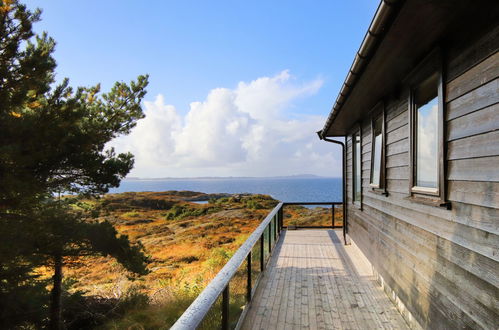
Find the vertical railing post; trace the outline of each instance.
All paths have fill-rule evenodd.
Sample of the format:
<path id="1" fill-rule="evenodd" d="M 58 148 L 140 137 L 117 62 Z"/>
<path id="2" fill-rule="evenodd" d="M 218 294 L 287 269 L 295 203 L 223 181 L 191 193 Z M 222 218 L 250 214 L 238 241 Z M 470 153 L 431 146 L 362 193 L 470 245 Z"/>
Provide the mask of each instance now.
<path id="1" fill-rule="evenodd" d="M 274 236 L 274 245 L 275 243 L 275 232 L 276 224 L 277 214 L 275 214 L 272 218 L 272 225 L 273 223 L 272 232 L 272 236 Z"/>
<path id="2" fill-rule="evenodd" d="M 272 246 L 271 238 L 272 232 L 271 228 L 272 230 L 271 222 L 267 225 L 269 226 L 268 229 L 268 239 L 269 255 L 269 259 L 271 254 L 272 248 L 271 244 Z"/>
<path id="3" fill-rule="evenodd" d="M 277 218 L 278 230 L 278 234 L 280 237 L 281 225 L 281 214 L 280 214 L 282 209 L 282 205 L 281 208 L 280 207 L 277 213 Z"/>
<path id="4" fill-rule="evenodd" d="M 275 231 L 276 241 L 279 235 L 279 217 L 277 212 L 276 216 L 275 227 Z"/>
<path id="5" fill-rule="evenodd" d="M 273 232 L 273 221 L 275 216 L 273 216 L 269 224 L 269 234 L 270 246 L 272 246 Z"/>
<path id="6" fill-rule="evenodd" d="M 264 255 L 264 236 L 265 232 L 263 232 L 261 237 L 260 240 L 260 249 L 261 253 L 260 254 L 260 260 L 261 272 L 263 272 L 265 268 Z"/>
<path id="7" fill-rule="evenodd" d="M 334 202 L 331 206 L 332 212 L 332 227 L 333 229 L 336 228 L 335 225 L 335 206 Z"/>
<path id="8" fill-rule="evenodd" d="M 229 297 L 230 299 L 229 290 L 229 284 L 227 284 L 222 294 L 222 330 L 228 330 L 229 328 Z"/>
<path id="9" fill-rule="evenodd" d="M 273 232 L 274 236 L 274 244 L 275 244 L 277 237 L 277 230 L 278 224 L 277 226 L 277 221 L 278 217 L 276 212 L 276 215 L 275 215 L 273 220 L 274 224 L 274 228 Z"/>
<path id="10" fill-rule="evenodd" d="M 247 258 L 247 297 L 246 295 L 247 302 L 250 302 L 251 300 L 252 286 L 252 271 L 251 267 L 252 257 L 252 252 L 250 251 Z"/>
<path id="11" fill-rule="evenodd" d="M 278 209 L 279 229 L 279 234 L 281 230 L 282 230 L 283 226 L 283 206 L 284 208 L 283 204 L 279 210 Z"/>

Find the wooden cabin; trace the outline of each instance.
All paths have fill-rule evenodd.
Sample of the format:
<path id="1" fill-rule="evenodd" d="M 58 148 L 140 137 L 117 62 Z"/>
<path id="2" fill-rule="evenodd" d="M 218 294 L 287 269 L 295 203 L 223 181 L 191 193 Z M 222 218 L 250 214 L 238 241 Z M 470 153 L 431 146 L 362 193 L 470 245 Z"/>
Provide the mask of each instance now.
<path id="1" fill-rule="evenodd" d="M 422 0 L 386 1 L 381 2 L 323 129 L 318 133 L 322 139 L 345 138 L 346 182 L 348 237 L 367 257 L 385 290 L 407 319 L 426 329 L 499 329 L 499 39 L 499 1 L 476 1 Z"/>
<path id="2" fill-rule="evenodd" d="M 326 228 L 291 230 L 286 221 L 285 207 L 298 204 L 309 205 L 316 203 L 279 203 L 269 214 L 177 321 L 171 329 L 381 329 L 499 329 L 499 2 L 495 0 L 382 0 L 376 12 L 323 129 L 317 133 L 321 139 L 343 145 L 343 202 L 319 203 L 332 205 L 332 223 Z M 342 233 L 335 224 L 335 214 L 342 215 Z M 341 212 L 334 212 L 341 205 Z"/>

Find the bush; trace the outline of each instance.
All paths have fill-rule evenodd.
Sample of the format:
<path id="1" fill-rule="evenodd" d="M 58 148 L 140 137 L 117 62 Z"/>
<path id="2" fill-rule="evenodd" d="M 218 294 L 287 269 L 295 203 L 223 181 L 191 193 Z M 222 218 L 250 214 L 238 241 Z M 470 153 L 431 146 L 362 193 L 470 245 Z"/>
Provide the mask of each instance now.
<path id="1" fill-rule="evenodd" d="M 0 328 L 5 329 L 22 329 L 43 328 L 43 324 L 48 314 L 48 307 L 46 303 L 48 301 L 49 293 L 45 288 L 47 283 L 40 281 L 34 281 L 13 288 L 9 287 L 4 283 L 0 282 Z"/>
<path id="2" fill-rule="evenodd" d="M 131 212 L 126 212 L 122 214 L 122 216 L 132 218 L 139 217 L 141 214 L 139 212 L 135 211 L 129 211 Z"/>
<path id="3" fill-rule="evenodd" d="M 168 220 L 180 220 L 184 219 L 188 217 L 195 217 L 202 216 L 219 211 L 221 208 L 216 206 L 212 207 L 198 207 L 187 205 L 174 205 L 169 211 L 165 213 L 165 218 Z"/>
<path id="4" fill-rule="evenodd" d="M 158 210 L 167 210 L 174 206 L 175 202 L 175 201 L 164 200 L 160 199 L 146 198 L 134 198 L 129 201 L 129 205 L 143 207 Z"/>
<path id="5" fill-rule="evenodd" d="M 252 199 L 248 200 L 247 200 L 245 204 L 247 208 L 255 210 L 258 209 L 262 209 L 264 208 L 261 204 L 256 201 Z"/>
<path id="6" fill-rule="evenodd" d="M 129 302 L 123 305 L 121 312 L 123 313 L 119 318 L 109 319 L 100 329 L 169 329 L 200 293 L 203 288 L 203 278 L 198 278 L 192 283 L 186 282 L 182 284 L 178 282 L 165 281 L 162 285 L 166 288 L 167 296 L 160 303 L 153 304 L 140 298 L 141 294 L 131 293 L 127 295 Z"/>
<path id="7" fill-rule="evenodd" d="M 206 265 L 213 271 L 218 271 L 218 269 L 225 265 L 230 258 L 232 257 L 233 253 L 233 252 L 227 250 L 224 248 L 220 247 L 212 250 L 211 253 L 210 257 L 205 261 Z"/>
<path id="8" fill-rule="evenodd" d="M 127 311 L 134 309 L 140 309 L 145 307 L 149 305 L 150 300 L 147 294 L 141 292 L 141 287 L 137 286 L 131 286 L 119 300 L 117 306 L 117 311 L 121 311 L 123 314 Z"/>

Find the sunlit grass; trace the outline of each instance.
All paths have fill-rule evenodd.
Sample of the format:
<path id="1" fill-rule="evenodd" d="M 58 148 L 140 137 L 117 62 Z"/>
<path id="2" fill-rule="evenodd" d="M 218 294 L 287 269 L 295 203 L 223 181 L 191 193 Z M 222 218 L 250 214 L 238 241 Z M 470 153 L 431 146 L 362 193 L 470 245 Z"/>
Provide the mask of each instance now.
<path id="1" fill-rule="evenodd" d="M 181 199 L 195 196 L 201 193 L 183 192 L 154 193 L 146 192 L 108 195 L 98 201 L 89 201 L 102 209 L 100 220 L 111 221 L 120 234 L 128 235 L 132 242 L 140 242 L 151 259 L 148 275 L 132 279 L 116 261 L 108 257 L 94 258 L 79 257 L 73 260 L 65 271 L 65 277 L 75 279 L 70 291 L 82 290 L 86 297 L 97 297 L 108 300 L 120 308 L 115 307 L 99 321 L 101 329 L 168 329 L 257 227 L 277 202 L 269 197 L 260 195 L 221 198 L 212 200 L 206 204 L 196 204 Z M 286 207 L 285 224 L 306 225 L 331 225 L 331 209 L 325 208 L 310 209 L 298 206 Z M 230 322 L 234 325 L 245 304 L 246 291 L 245 262 L 230 283 Z M 221 316 L 220 305 L 214 305 L 211 312 L 200 328 L 210 329 L 219 325 Z M 255 247 L 253 261 L 254 275 L 258 274 L 259 249 Z M 341 221 L 341 209 L 336 209 L 335 217 Z M 269 257 L 266 250 L 265 258 Z"/>

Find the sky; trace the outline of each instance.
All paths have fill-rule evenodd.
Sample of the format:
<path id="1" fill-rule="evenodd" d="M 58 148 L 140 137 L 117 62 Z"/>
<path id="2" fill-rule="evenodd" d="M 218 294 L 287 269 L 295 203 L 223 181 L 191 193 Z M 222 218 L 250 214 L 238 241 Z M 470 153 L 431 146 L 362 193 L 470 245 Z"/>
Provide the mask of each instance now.
<path id="1" fill-rule="evenodd" d="M 29 8 L 43 9 L 42 21 L 34 25 L 35 32 L 47 31 L 56 41 L 57 81 L 69 76 L 72 86 L 91 86 L 101 82 L 103 92 L 109 90 L 115 81 L 129 81 L 141 74 L 150 74 L 149 84 L 143 106 L 146 117 L 139 122 L 130 135 L 117 138 L 108 145 L 120 152 L 131 151 L 135 156 L 135 166 L 129 177 L 264 176 L 310 174 L 341 177 L 341 153 L 338 146 L 320 141 L 315 132 L 322 128 L 379 2 L 370 0 L 346 1 L 189 1 L 94 1 L 33 0 L 26 3 Z"/>

